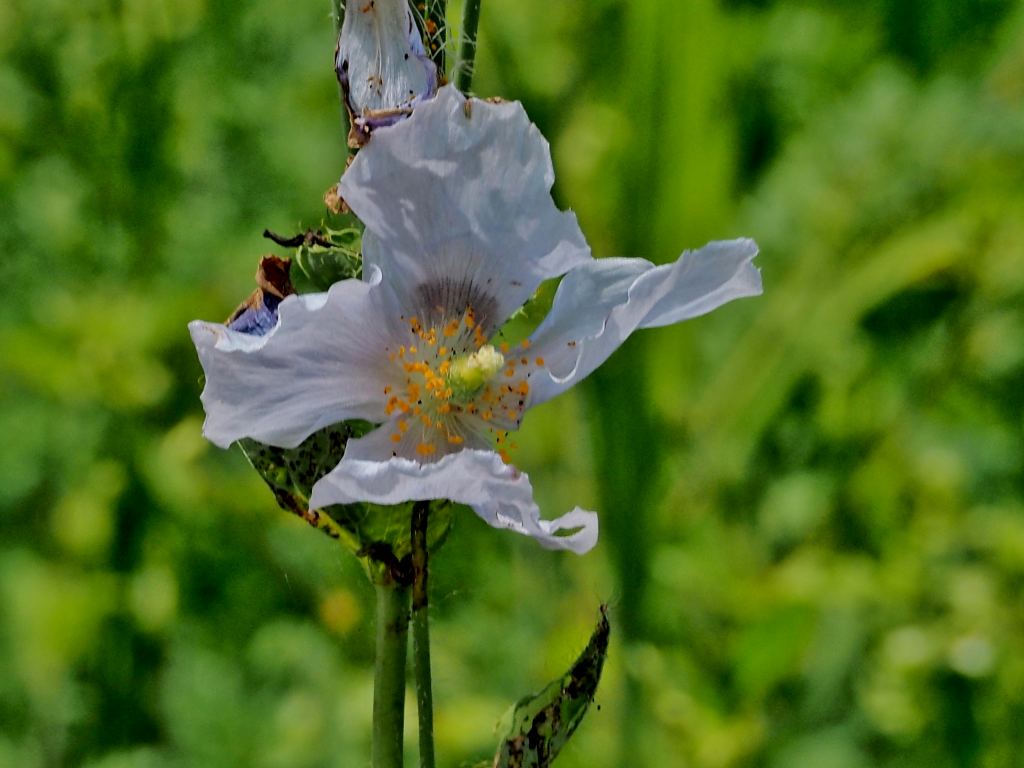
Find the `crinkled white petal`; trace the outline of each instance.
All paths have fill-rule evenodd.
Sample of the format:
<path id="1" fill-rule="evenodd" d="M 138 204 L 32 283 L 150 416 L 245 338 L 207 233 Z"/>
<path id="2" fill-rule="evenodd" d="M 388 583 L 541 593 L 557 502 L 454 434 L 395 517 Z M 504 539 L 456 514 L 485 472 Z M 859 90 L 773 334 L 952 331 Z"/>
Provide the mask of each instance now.
<path id="1" fill-rule="evenodd" d="M 411 500 L 446 499 L 471 506 L 478 515 L 493 527 L 512 530 L 535 539 L 545 548 L 567 550 L 580 554 L 589 551 L 597 541 L 598 525 L 597 514 L 577 508 L 553 521 L 541 520 L 528 477 L 490 451 L 464 450 L 432 463 L 424 464 L 401 458 L 393 458 L 385 462 L 354 459 L 347 454 L 336 468 L 317 482 L 312 491 L 310 502 L 312 508 L 363 501 L 381 504 L 396 504 Z"/>
<path id="2" fill-rule="evenodd" d="M 760 271 L 751 263 L 759 250 L 751 239 L 711 242 L 697 251 L 687 251 L 674 263 L 657 267 L 642 259 L 599 259 L 572 270 L 559 285 L 551 311 L 531 338 L 531 352 L 545 359 L 545 369 L 533 377 L 531 406 L 546 401 L 580 381 L 608 358 L 634 330 L 665 325 L 702 315 L 734 299 L 762 293 Z"/>
<path id="3" fill-rule="evenodd" d="M 363 242 L 365 258 L 403 286 L 399 292 L 414 304 L 422 299 L 423 286 L 441 284 L 455 298 L 470 292 L 464 282 L 495 300 L 493 324 L 499 324 L 528 299 L 541 282 L 591 260 L 589 249 L 572 212 L 560 212 L 549 194 L 554 178 L 548 144 L 518 103 L 468 102 L 453 86 L 443 87 L 435 98 L 419 106 L 408 120 L 378 131 L 341 178 L 339 193 L 367 227 Z"/>
<path id="4" fill-rule="evenodd" d="M 400 112 L 411 107 L 420 100 L 433 95 L 437 87 L 436 68 L 425 53 L 420 34 L 406 0 L 349 0 L 339 40 L 336 67 L 346 89 L 349 106 L 357 120 L 367 120 L 371 123 L 389 113 Z"/>
<path id="5" fill-rule="evenodd" d="M 281 447 L 293 447 L 320 428 L 347 419 L 384 420 L 385 398 L 382 391 L 389 378 L 386 347 L 392 344 L 393 325 L 388 321 L 395 312 L 380 281 L 380 274 L 374 270 L 371 281 L 350 280 L 339 282 L 326 293 L 289 296 L 280 304 L 278 324 L 269 334 L 259 337 L 233 331 L 218 323 L 193 321 L 189 326 L 206 378 L 202 399 L 206 412 L 204 436 L 223 448 L 243 436 Z"/>

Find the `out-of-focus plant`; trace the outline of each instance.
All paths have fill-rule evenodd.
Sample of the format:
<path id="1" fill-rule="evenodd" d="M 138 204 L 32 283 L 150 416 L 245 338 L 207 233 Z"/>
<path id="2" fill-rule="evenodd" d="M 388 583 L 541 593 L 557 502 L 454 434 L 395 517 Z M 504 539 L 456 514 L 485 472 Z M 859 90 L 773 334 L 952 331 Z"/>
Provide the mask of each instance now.
<path id="1" fill-rule="evenodd" d="M 619 513 L 595 488 L 591 441 L 567 439 L 581 419 L 596 425 L 589 398 L 571 393 L 529 422 L 519 439 L 543 508 L 599 507 L 604 545 L 589 558 L 554 562 L 461 515 L 433 577 L 438 749 L 454 762 L 476 760 L 493 746 L 488 730 L 524 677 L 551 680 L 570 666 L 594 617 L 582 595 L 609 596 L 617 627 L 597 703 L 560 766 L 615 766 L 627 672 L 646 709 L 628 764 L 889 766 L 1014 765 L 1021 750 L 1020 586 L 1024 547 L 1018 444 L 1021 432 L 1019 183 L 1023 19 L 1010 2 L 694 3 L 604 0 L 582 6 L 492 0 L 481 19 L 478 90 L 518 95 L 552 143 L 559 201 L 570 201 L 597 252 L 661 254 L 712 233 L 758 232 L 773 279 L 762 305 L 632 341 L 640 361 L 621 374 L 647 391 L 658 438 L 621 435 L 611 456 L 657 470 L 639 629 L 624 648 L 622 589 L 609 575 Z M 323 74 L 333 41 L 325 20 L 280 0 L 232 4 L 139 2 L 106 5 L 0 2 L 0 241 L 6 254 L 0 365 L 4 375 L 0 451 L 0 766 L 347 766 L 368 754 L 373 595 L 332 543 L 280 512 L 240 456 L 213 451 L 199 436 L 199 368 L 180 326 L 194 316 L 221 317 L 249 288 L 262 227 L 289 233 L 321 225 L 320 194 L 341 168 L 336 88 Z M 826 305 L 856 266 L 932 213 L 952 217 L 988 218 L 988 232 L 915 289 L 888 289 L 830 342 L 804 310 Z M 766 316 L 778 332 L 759 337 L 765 352 L 814 342 L 834 355 L 801 354 L 776 388 L 742 329 Z M 646 209 L 635 191 L 656 183 L 660 193 L 701 178 L 673 218 Z M 756 428 L 737 443 L 716 385 L 741 401 Z M 656 106 L 635 87 L 639 71 L 660 66 Z M 627 244 L 621 221 L 635 222 L 643 241 Z M 944 240 L 906 240 L 904 256 Z M 665 345 L 684 345 L 686 363 L 663 354 Z M 655 158 L 655 174 L 636 161 L 640 147 Z"/>

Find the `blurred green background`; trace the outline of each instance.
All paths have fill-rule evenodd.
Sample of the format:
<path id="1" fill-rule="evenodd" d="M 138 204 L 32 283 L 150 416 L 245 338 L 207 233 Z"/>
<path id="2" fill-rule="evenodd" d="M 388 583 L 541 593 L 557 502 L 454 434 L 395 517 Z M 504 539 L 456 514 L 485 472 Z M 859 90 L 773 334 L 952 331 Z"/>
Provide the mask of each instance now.
<path id="1" fill-rule="evenodd" d="M 1024 3 L 1007 0 L 516 0 L 484 0 L 477 92 L 522 100 L 553 146 L 559 204 L 574 207 L 596 253 L 667 260 L 710 239 L 752 235 L 761 244 L 765 294 L 676 328 L 640 333 L 585 385 L 528 417 L 517 457 L 548 516 L 580 504 L 601 511 L 602 541 L 587 557 L 552 553 L 465 515 L 434 564 L 434 653 L 440 763 L 456 767 L 493 753 L 495 723 L 511 702 L 564 670 L 584 644 L 602 601 L 610 601 L 614 643 L 597 704 L 558 765 L 813 768 L 1024 766 Z M 264 226 L 287 234 L 321 222 L 321 195 L 344 165 L 328 0 L 5 0 L 0 6 L 0 246 L 4 255 L 0 350 L 0 768 L 352 767 L 369 764 L 373 593 L 355 564 L 330 541 L 282 512 L 237 451 L 221 452 L 201 439 L 200 370 L 184 323 L 224 317 L 250 291 Z"/>

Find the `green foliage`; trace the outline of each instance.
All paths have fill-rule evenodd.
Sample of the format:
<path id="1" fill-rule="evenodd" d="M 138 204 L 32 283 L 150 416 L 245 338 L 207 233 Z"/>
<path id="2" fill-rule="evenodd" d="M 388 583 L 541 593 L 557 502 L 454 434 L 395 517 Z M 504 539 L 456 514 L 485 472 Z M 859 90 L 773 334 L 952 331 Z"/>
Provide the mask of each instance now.
<path id="1" fill-rule="evenodd" d="M 295 252 L 294 258 L 311 290 L 320 291 L 326 290 L 336 281 L 360 277 L 362 272 L 361 249 L 361 228 L 354 225 L 339 229 L 328 229 L 324 234 L 317 237 L 306 236 Z M 300 282 L 299 291 L 304 287 Z"/>
<path id="2" fill-rule="evenodd" d="M 554 679 L 570 664 L 602 598 L 616 623 L 596 708 L 557 766 L 588 766 L 1014 768 L 1024 753 L 1024 258 L 1024 8 L 1008 0 L 826 2 L 601 0 L 585 3 L 484 1 L 475 91 L 521 99 L 553 146 L 559 203 L 574 208 L 596 254 L 669 259 L 707 239 L 751 235 L 761 243 L 766 294 L 677 328 L 640 333 L 587 388 L 529 414 L 514 459 L 530 476 L 546 514 L 581 505 L 601 512 L 602 542 L 585 559 L 554 555 L 453 509 L 453 533 L 431 565 L 438 752 L 443 765 L 478 762 L 493 750 L 493 723 L 523 679 Z M 184 323 L 225 317 L 249 290 L 265 227 L 282 233 L 348 226 L 324 214 L 321 199 L 347 158 L 330 54 L 334 44 L 329 4 L 145 0 L 117 3 L 12 0 L 0 4 L 0 240 L 5 259 L 0 335 L 0 766 L 124 768 L 356 766 L 369 754 L 373 596 L 353 557 L 283 513 L 239 453 L 216 451 L 201 438 L 200 372 Z"/>

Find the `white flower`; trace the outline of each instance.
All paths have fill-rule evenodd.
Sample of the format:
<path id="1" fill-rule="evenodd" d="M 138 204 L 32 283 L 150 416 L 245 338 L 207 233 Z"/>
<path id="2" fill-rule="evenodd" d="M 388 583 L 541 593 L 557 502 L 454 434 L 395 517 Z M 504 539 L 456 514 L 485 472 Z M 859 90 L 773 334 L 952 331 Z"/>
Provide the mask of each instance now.
<path id="1" fill-rule="evenodd" d="M 348 0 L 336 53 L 335 68 L 344 91 L 347 107 L 352 118 L 355 143 L 362 143 L 370 129 L 396 122 L 409 114 L 417 103 L 434 95 L 438 86 L 436 67 L 428 56 L 407 0 Z"/>
<path id="2" fill-rule="evenodd" d="M 341 462 L 315 485 L 310 502 L 315 507 L 360 501 L 390 504 L 417 499 L 445 498 L 469 505 L 488 523 L 530 535 L 546 547 L 585 552 L 597 541 L 597 515 L 577 509 L 553 521 L 541 521 L 528 478 L 496 454 L 507 432 L 517 429 L 526 410 L 570 388 L 601 364 L 635 329 L 673 323 L 703 314 L 730 300 L 761 293 L 760 274 L 751 262 L 758 250 L 752 240 L 718 241 L 662 267 L 640 259 L 593 259 L 573 213 L 558 211 L 550 196 L 553 174 L 547 144 L 519 104 L 472 102 L 472 110 L 455 88 L 445 87 L 406 121 L 377 132 L 340 181 L 341 194 L 366 226 L 363 243 L 365 279 L 338 282 L 326 293 L 291 296 L 280 303 L 277 327 L 258 339 L 212 323 L 192 322 L 190 329 L 206 374 L 204 434 L 223 448 L 243 437 L 286 447 L 295 446 L 317 429 L 340 420 L 365 419 L 382 426 L 349 444 Z M 494 333 L 544 280 L 564 275 L 550 313 L 529 339 L 512 349 L 495 342 Z"/>

